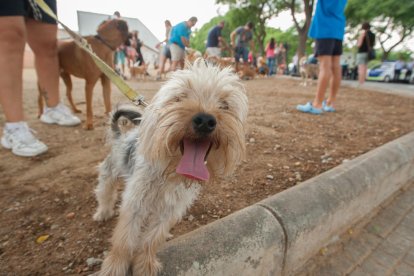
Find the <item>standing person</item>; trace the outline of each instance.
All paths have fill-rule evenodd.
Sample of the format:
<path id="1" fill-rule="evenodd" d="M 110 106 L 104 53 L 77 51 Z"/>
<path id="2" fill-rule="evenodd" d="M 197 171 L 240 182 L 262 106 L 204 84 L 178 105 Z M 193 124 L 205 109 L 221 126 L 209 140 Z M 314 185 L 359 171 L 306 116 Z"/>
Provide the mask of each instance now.
<path id="1" fill-rule="evenodd" d="M 166 73 L 165 68 L 165 64 L 168 59 L 170 60 L 170 67 L 171 65 L 171 53 L 170 48 L 168 42 L 170 38 L 172 28 L 172 24 L 169 20 L 165 20 L 164 24 L 165 24 L 166 33 L 166 37 L 164 41 L 160 42 L 156 47 L 159 48 L 160 46 L 159 52 L 160 50 L 160 59 L 159 64 L 160 62 L 160 67 L 157 73 L 156 81 L 157 80 L 161 80 L 161 76 Z"/>
<path id="2" fill-rule="evenodd" d="M 136 57 L 135 62 L 138 62 L 138 66 L 145 65 L 144 57 L 143 56 L 141 49 L 144 44 L 139 38 L 139 32 L 136 30 L 132 32 L 134 44 L 132 45 L 135 47 L 136 53 Z"/>
<path id="3" fill-rule="evenodd" d="M 276 59 L 275 50 L 277 46 L 274 38 L 271 38 L 265 49 L 267 61 L 267 65 L 269 69 L 268 76 L 275 74 L 275 61 Z"/>
<path id="4" fill-rule="evenodd" d="M 405 80 L 409 82 L 410 82 L 410 80 L 412 73 L 414 65 L 414 58 L 411 59 L 411 60 L 406 63 L 406 68 L 407 70 L 405 76 Z"/>
<path id="5" fill-rule="evenodd" d="M 221 33 L 223 28 L 224 28 L 225 22 L 226 21 L 220 21 L 217 25 L 209 30 L 207 38 L 206 49 L 206 58 L 212 57 L 219 58 L 221 57 L 221 46 L 225 46 L 225 42 L 222 37 Z"/>
<path id="6" fill-rule="evenodd" d="M 193 16 L 189 20 L 181 22 L 173 27 L 171 33 L 169 41 L 171 56 L 172 63 L 171 68 L 172 72 L 176 70 L 178 65 L 182 68 L 184 68 L 185 51 L 185 47 L 190 47 L 190 39 L 191 29 L 197 22 L 197 18 Z"/>
<path id="7" fill-rule="evenodd" d="M 400 56 L 399 59 L 395 62 L 394 73 L 394 81 L 397 82 L 400 80 L 400 77 L 402 69 L 404 69 L 405 65 L 405 63 Z"/>
<path id="8" fill-rule="evenodd" d="M 367 65 L 369 60 L 368 55 L 369 50 L 373 48 L 375 44 L 375 34 L 370 31 L 370 25 L 368 22 L 364 22 L 362 25 L 360 34 L 357 41 L 358 52 L 356 58 L 358 66 L 358 79 L 359 85 L 363 85 L 365 81 L 367 72 Z"/>
<path id="9" fill-rule="evenodd" d="M 242 58 L 244 66 L 248 66 L 248 57 L 251 50 L 254 56 L 254 52 L 253 31 L 254 25 L 252 22 L 248 22 L 245 26 L 240 26 L 233 31 L 230 36 L 231 40 L 231 46 L 233 47 L 235 60 L 236 72 L 240 71 L 238 65 L 239 67 L 240 58 Z M 249 43 L 250 45 L 250 51 L 249 50 Z"/>
<path id="10" fill-rule="evenodd" d="M 317 90 L 313 101 L 306 104 L 297 106 L 297 110 L 307 113 L 319 115 L 323 112 L 335 112 L 335 107 L 336 99 L 341 80 L 341 74 L 340 57 L 342 53 L 342 44 L 345 31 L 345 26 L 346 20 L 344 12 L 347 0 L 339 0 L 335 1 L 327 0 L 318 0 L 314 17 L 313 17 L 309 33 L 309 37 L 316 39 L 315 48 L 315 55 L 319 59 L 320 67 L 318 78 Z M 324 103 L 325 93 L 330 83 L 330 94 Z"/>
<path id="11" fill-rule="evenodd" d="M 13 154 L 27 157 L 39 155 L 47 151 L 48 147 L 34 136 L 24 119 L 23 104 L 23 60 L 25 44 L 29 44 L 35 55 L 35 68 L 37 73 L 39 89 L 46 102 L 46 106 L 40 119 L 44 123 L 68 126 L 78 125 L 81 121 L 71 113 L 69 109 L 60 102 L 59 95 L 59 67 L 57 51 L 57 24 L 53 19 L 41 11 L 34 1 L 20 0 L 1 0 L 0 5 L 0 101 L 2 106 L 6 121 L 1 139 L 1 145 L 5 148 L 11 150 Z M 52 10 L 56 13 L 56 0 L 45 0 Z"/>
<path id="12" fill-rule="evenodd" d="M 121 19 L 121 16 L 119 11 L 115 11 L 114 14 L 109 17 L 109 19 Z"/>
<path id="13" fill-rule="evenodd" d="M 119 74 L 120 74 L 122 78 L 126 79 L 125 74 L 125 70 L 126 52 L 126 46 L 124 45 L 122 45 L 118 47 L 115 52 L 115 67 L 118 68 L 119 68 Z"/>

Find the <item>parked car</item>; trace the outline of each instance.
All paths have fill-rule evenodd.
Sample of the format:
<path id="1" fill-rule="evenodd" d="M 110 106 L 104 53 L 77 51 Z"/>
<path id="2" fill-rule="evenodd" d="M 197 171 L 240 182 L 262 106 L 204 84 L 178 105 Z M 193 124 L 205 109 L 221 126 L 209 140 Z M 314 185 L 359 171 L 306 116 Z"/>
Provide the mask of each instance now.
<path id="1" fill-rule="evenodd" d="M 395 75 L 395 66 L 396 62 L 394 61 L 384 61 L 382 63 L 371 68 L 367 71 L 367 80 L 380 81 L 389 82 L 394 81 Z M 406 78 L 406 72 L 407 70 L 405 68 L 401 70 L 398 81 L 407 81 Z M 410 79 L 408 80 L 410 83 L 414 83 L 414 75 L 411 75 Z"/>

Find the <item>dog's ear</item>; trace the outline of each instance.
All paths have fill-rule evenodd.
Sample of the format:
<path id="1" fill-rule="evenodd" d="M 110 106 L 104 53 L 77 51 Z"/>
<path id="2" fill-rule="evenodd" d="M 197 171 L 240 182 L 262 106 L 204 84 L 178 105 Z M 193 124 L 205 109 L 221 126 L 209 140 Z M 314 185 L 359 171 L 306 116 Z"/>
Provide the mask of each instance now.
<path id="1" fill-rule="evenodd" d="M 128 38 L 129 30 L 127 22 L 123 20 L 117 19 L 116 20 L 116 24 L 117 29 L 121 32 L 121 34 L 125 42 Z"/>

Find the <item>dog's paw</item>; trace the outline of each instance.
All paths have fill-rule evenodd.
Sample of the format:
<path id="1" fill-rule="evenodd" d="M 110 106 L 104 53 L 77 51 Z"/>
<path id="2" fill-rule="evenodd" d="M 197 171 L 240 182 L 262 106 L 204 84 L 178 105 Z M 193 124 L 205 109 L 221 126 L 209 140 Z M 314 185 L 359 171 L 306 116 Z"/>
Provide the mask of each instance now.
<path id="1" fill-rule="evenodd" d="M 96 221 L 105 221 L 113 217 L 115 212 L 111 209 L 107 209 L 109 210 L 99 210 L 93 215 L 93 219 Z"/>
<path id="2" fill-rule="evenodd" d="M 85 123 L 84 127 L 82 127 L 86 130 L 93 130 L 94 128 L 94 127 L 92 123 Z"/>

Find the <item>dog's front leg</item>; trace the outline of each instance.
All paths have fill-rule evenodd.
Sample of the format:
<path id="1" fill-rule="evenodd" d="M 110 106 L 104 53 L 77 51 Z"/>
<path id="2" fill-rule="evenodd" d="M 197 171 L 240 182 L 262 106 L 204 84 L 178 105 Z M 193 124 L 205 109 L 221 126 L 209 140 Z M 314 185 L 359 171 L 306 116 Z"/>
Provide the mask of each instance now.
<path id="1" fill-rule="evenodd" d="M 95 190 L 96 197 L 98 202 L 98 208 L 96 212 L 93 217 L 95 221 L 104 221 L 110 218 L 114 215 L 114 208 L 117 197 L 116 184 L 116 180 L 118 176 L 117 171 L 114 167 L 114 163 L 112 153 L 99 165 L 99 181 L 97 186 Z"/>
<path id="2" fill-rule="evenodd" d="M 92 97 L 93 89 L 96 83 L 97 79 L 92 79 L 94 80 L 86 80 L 85 88 L 86 104 L 86 116 L 85 129 L 88 130 L 92 130 L 93 128 L 93 122 Z"/>
<path id="3" fill-rule="evenodd" d="M 136 218 L 132 209 L 128 210 L 122 209 L 120 215 L 119 220 L 113 234 L 112 241 L 112 248 L 102 265 L 101 270 L 99 273 L 100 276 L 123 276 L 127 275 L 130 266 L 132 262 L 133 254 L 138 244 L 138 240 L 140 229 L 140 220 Z"/>
<path id="4" fill-rule="evenodd" d="M 103 89 L 103 96 L 105 108 L 105 114 L 109 114 L 111 111 L 111 87 L 109 78 L 103 75 L 101 78 L 101 82 Z"/>

